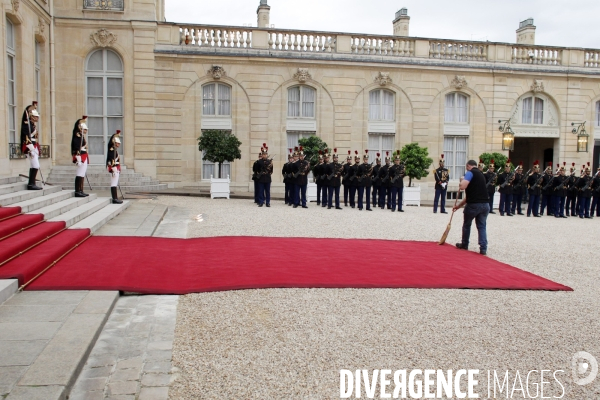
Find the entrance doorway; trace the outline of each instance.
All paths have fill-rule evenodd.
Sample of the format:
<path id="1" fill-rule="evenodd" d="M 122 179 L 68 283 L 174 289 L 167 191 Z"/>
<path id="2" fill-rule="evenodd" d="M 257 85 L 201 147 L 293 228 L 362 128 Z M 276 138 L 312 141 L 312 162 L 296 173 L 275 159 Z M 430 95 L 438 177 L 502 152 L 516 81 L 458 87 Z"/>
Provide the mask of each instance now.
<path id="1" fill-rule="evenodd" d="M 522 160 L 524 169 L 526 171 L 531 168 L 536 160 L 539 162 L 543 171 L 549 162 L 554 164 L 554 148 L 556 139 L 552 138 L 520 138 L 516 137 L 514 145 L 514 151 L 509 152 L 509 157 L 514 165 L 518 165 Z"/>

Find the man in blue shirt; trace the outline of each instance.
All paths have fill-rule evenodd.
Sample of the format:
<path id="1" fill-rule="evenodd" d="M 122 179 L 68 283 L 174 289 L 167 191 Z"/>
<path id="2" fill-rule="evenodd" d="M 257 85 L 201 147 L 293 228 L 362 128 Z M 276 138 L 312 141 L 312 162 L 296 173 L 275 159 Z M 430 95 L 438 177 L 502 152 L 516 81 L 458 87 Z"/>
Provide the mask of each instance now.
<path id="1" fill-rule="evenodd" d="M 467 172 L 459 184 L 459 189 L 465 191 L 465 198 L 457 205 L 453 206 L 453 212 L 466 205 L 464 212 L 464 221 L 462 231 L 462 241 L 456 244 L 456 248 L 468 250 L 471 227 L 473 220 L 475 219 L 479 237 L 480 254 L 487 255 L 487 240 L 486 223 L 487 217 L 490 211 L 489 198 L 487 191 L 486 179 L 483 174 L 477 167 L 477 162 L 473 160 L 469 160 L 466 165 Z"/>

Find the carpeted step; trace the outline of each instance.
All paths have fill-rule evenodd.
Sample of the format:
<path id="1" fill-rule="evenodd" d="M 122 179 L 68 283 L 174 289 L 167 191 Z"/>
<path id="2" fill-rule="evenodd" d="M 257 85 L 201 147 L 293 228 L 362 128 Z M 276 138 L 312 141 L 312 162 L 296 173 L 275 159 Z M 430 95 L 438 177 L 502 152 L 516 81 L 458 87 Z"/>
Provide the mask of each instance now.
<path id="1" fill-rule="evenodd" d="M 43 219 L 43 214 L 30 214 L 28 215 L 19 215 L 5 220 L 0 222 L 0 242 L 8 236 L 15 234 L 15 233 L 28 228 L 37 223 L 41 222 Z M 1 247 L 5 247 L 4 245 Z"/>
<path id="2" fill-rule="evenodd" d="M 22 212 L 20 207 L 0 207 L 0 221 L 18 214 Z"/>
<path id="3" fill-rule="evenodd" d="M 89 229 L 69 229 L 63 231 L 47 241 L 37 246 L 31 251 L 29 251 L 19 257 L 14 259 L 0 268 L 0 279 L 19 279 L 19 286 L 29 281 L 53 263 L 62 257 L 79 243 L 90 235 Z"/>
<path id="4" fill-rule="evenodd" d="M 23 213 L 28 213 L 61 201 L 65 200 L 74 196 L 73 190 L 63 190 L 58 192 L 31 199 L 21 202 L 10 205 L 13 206 L 20 206 Z"/>
<path id="5" fill-rule="evenodd" d="M 0 242 L 0 268 L 11 258 L 28 249 L 32 246 L 43 241 L 65 228 L 64 222 L 43 222 L 25 231 L 12 236 Z"/>

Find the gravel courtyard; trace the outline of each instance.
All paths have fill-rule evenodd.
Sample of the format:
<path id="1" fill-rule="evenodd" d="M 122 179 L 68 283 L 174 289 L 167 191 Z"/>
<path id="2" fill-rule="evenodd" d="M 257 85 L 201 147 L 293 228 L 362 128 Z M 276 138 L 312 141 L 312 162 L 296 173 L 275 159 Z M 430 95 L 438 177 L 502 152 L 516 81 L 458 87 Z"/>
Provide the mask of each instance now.
<path id="1" fill-rule="evenodd" d="M 600 219 L 502 217 L 492 214 L 488 219 L 488 256 L 571 287 L 575 292 L 370 289 L 274 289 L 195 294 L 180 297 L 173 353 L 173 365 L 179 369 L 179 379 L 173 383 L 169 393 L 170 399 L 340 399 L 340 370 L 410 369 L 479 369 L 479 397 L 487 397 L 487 370 L 510 371 L 510 386 L 518 370 L 525 386 L 525 376 L 529 370 L 564 370 L 557 375 L 564 386 L 565 399 L 597 399 L 600 395 L 600 378 L 586 386 L 575 385 L 571 376 L 571 359 L 577 351 L 586 351 L 600 359 L 600 308 L 598 245 Z M 323 237 L 323 247 L 298 249 L 298 257 L 289 263 L 302 263 L 302 253 L 322 252 L 324 263 L 336 263 L 327 256 L 327 237 L 438 241 L 448 223 L 449 215 L 433 214 L 431 208 L 406 207 L 404 214 L 377 209 L 371 213 L 354 209 L 328 210 L 311 203 L 308 209 L 294 209 L 274 200 L 270 208 L 258 208 L 249 200 L 211 200 L 206 198 L 165 196 L 153 201 L 190 210 L 193 217 L 202 214 L 201 223 L 193 219 L 188 228 L 188 237 L 201 237 L 234 235 Z M 455 217 L 447 243 L 454 244 L 461 238 L 462 210 Z M 546 385 L 545 396 L 561 396 L 560 385 Z M 261 255 L 268 253 L 268 249 L 255 249 L 256 268 L 260 268 Z M 474 225 L 470 250 L 478 251 Z M 519 390 L 512 398 L 525 398 Z"/>

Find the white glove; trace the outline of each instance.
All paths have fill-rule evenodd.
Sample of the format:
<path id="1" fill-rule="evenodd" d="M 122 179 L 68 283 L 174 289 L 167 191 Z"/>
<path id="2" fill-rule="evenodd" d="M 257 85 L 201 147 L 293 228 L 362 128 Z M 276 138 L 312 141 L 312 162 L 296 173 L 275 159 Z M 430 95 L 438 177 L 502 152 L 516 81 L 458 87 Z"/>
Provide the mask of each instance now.
<path id="1" fill-rule="evenodd" d="M 78 155 L 76 157 L 76 165 L 79 166 L 82 164 L 81 157 L 82 156 Z"/>
<path id="2" fill-rule="evenodd" d="M 34 145 L 30 143 L 31 144 L 27 144 L 26 147 L 30 150 L 28 151 L 32 152 L 36 151 L 36 149 Z"/>
<path id="3" fill-rule="evenodd" d="M 442 188 L 445 189 L 447 185 L 447 182 L 442 182 L 444 183 L 441 183 Z"/>

